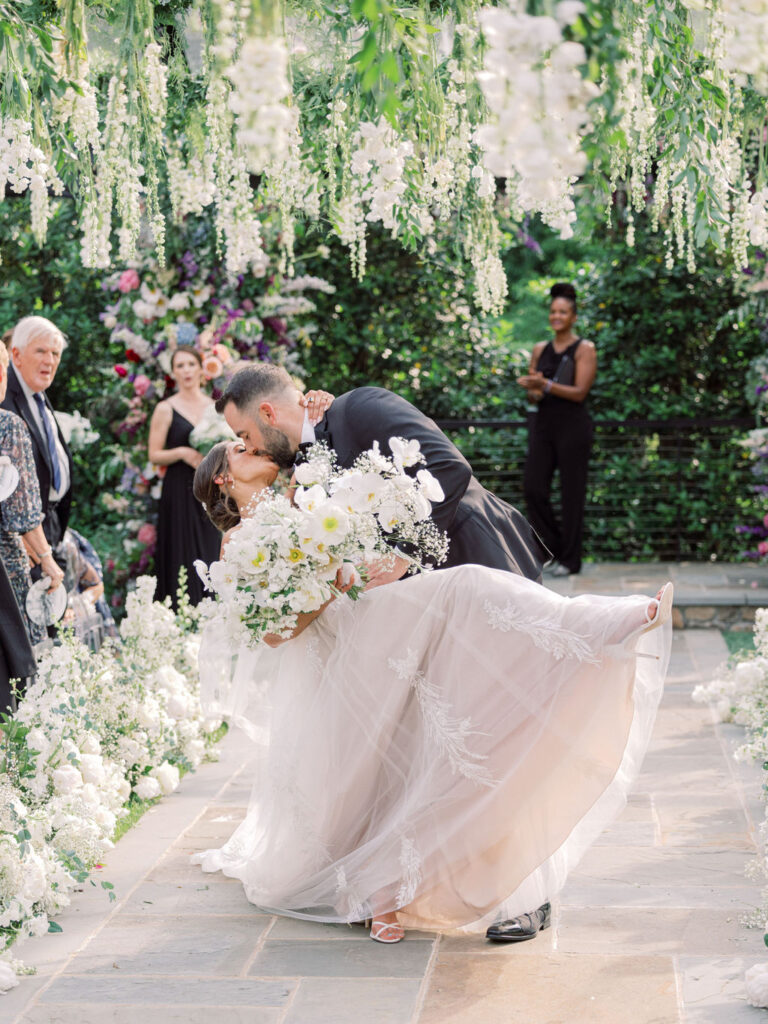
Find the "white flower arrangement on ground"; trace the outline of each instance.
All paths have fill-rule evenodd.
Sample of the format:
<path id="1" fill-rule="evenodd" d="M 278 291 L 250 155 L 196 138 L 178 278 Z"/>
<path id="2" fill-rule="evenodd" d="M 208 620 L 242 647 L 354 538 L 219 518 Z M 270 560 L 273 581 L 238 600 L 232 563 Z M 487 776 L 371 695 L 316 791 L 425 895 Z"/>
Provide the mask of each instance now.
<path id="1" fill-rule="evenodd" d="M 218 599 L 208 613 L 218 619 L 235 644 L 257 645 L 268 633 L 287 637 L 295 627 L 299 613 L 316 611 L 339 592 L 334 583 L 341 568 L 354 583 L 347 595 L 356 600 L 362 591 L 367 564 L 393 558 L 392 545 L 408 545 L 411 572 L 430 567 L 428 563 L 439 564 L 447 555 L 447 537 L 430 521 L 431 502 L 444 500 L 439 482 L 423 467 L 413 476 L 404 471 L 425 462 L 417 440 L 389 439 L 392 457 L 385 456 L 377 446 L 359 456 L 350 469 L 337 469 L 334 453 L 321 443 L 314 445 L 295 472 L 298 485 L 293 504 L 285 496 L 269 493 L 256 502 L 227 544 L 224 558 L 207 567 L 201 562 L 195 563 L 201 578 Z"/>
<path id="2" fill-rule="evenodd" d="M 122 644 L 106 645 L 96 654 L 71 637 L 42 656 L 36 679 L 21 700 L 16 714 L 0 726 L 0 947 L 7 951 L 0 964 L 0 991 L 12 986 L 12 976 L 5 970 L 10 946 L 19 939 L 60 929 L 49 920 L 69 904 L 71 891 L 88 878 L 91 870 L 112 846 L 117 821 L 126 815 L 130 797 L 146 800 L 171 792 L 179 785 L 179 770 L 196 768 L 205 756 L 209 738 L 221 723 L 203 718 L 199 701 L 197 665 L 198 639 L 188 630 L 195 620 L 185 611 L 178 619 L 167 605 L 152 602 L 156 580 L 145 576 L 128 599 L 126 617 L 121 626 Z M 109 881 L 101 882 L 103 889 L 112 890 Z"/>
<path id="3" fill-rule="evenodd" d="M 754 652 L 744 656 L 725 669 L 710 683 L 696 687 L 692 694 L 694 701 L 711 703 L 718 718 L 745 727 L 747 731 L 747 741 L 735 751 L 734 756 L 738 761 L 754 761 L 762 764 L 764 769 L 768 771 L 768 730 L 766 726 L 768 711 L 768 607 L 756 610 L 754 630 Z M 768 963 L 761 963 L 746 971 L 745 982 L 748 1002 L 755 1006 L 768 1007 Z M 764 851 L 748 866 L 747 874 L 754 879 L 768 880 L 768 816 L 759 828 Z M 763 927 L 765 941 L 768 946 L 768 884 L 764 884 L 761 894 L 761 905 L 744 918 L 744 923 L 752 927 Z M 764 797 L 768 794 L 768 790 L 763 786 Z"/>
<path id="4" fill-rule="evenodd" d="M 198 424 L 192 430 L 189 437 L 190 445 L 206 455 L 218 442 L 237 440 L 236 436 L 223 417 L 216 412 L 215 407 L 212 405 L 207 408 Z"/>

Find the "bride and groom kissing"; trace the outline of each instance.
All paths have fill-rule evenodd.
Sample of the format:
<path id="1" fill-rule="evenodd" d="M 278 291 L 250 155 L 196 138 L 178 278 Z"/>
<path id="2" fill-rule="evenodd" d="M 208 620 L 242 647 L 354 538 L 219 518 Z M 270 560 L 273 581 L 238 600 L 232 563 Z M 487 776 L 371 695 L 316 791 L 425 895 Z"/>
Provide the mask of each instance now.
<path id="1" fill-rule="evenodd" d="M 287 372 L 269 363 L 239 370 L 216 405 L 242 443 L 216 446 L 196 471 L 195 492 L 219 527 L 235 527 L 255 494 L 273 481 L 278 467 L 290 469 L 302 445 L 323 440 L 345 468 L 376 444 L 387 454 L 392 436 L 416 440 L 445 497 L 433 507 L 432 519 L 449 536 L 449 555 L 439 570 L 391 584 L 406 573 L 404 559 L 378 572 L 361 602 L 335 601 L 282 644 L 232 654 L 214 634 L 204 637 L 201 659 L 202 692 L 223 693 L 217 682 L 225 674 L 232 718 L 252 735 L 261 753 L 250 813 L 224 848 L 197 855 L 205 870 L 220 870 L 242 880 L 248 899 L 264 909 L 309 920 L 340 923 L 372 919 L 371 937 L 381 942 L 399 942 L 406 927 L 481 930 L 497 942 L 529 940 L 550 923 L 549 897 L 560 889 L 570 868 L 622 806 L 650 734 L 669 655 L 669 629 L 654 629 L 670 618 L 671 587 L 652 597 L 565 599 L 537 585 L 549 553 L 520 512 L 481 487 L 466 460 L 436 425 L 404 399 L 381 388 L 361 387 L 334 399 L 316 426 Z"/>

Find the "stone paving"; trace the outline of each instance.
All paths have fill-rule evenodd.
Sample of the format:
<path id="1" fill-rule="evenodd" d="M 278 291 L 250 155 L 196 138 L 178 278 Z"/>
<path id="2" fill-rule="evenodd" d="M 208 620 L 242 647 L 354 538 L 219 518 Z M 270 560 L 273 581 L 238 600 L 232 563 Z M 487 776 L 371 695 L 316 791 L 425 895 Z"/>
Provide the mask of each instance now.
<path id="1" fill-rule="evenodd" d="M 592 848 L 556 902 L 553 926 L 534 941 L 511 947 L 489 944 L 481 937 L 413 933 L 396 946 L 371 943 L 362 927 L 322 926 L 264 915 L 246 901 L 238 882 L 203 873 L 189 863 L 190 852 L 223 842 L 243 815 L 249 793 L 249 750 L 242 736 L 233 732 L 222 742 L 220 760 L 185 778 L 179 791 L 152 809 L 111 853 L 103 875 L 115 883 L 118 899 L 111 905 L 100 888 L 87 886 L 60 920 L 64 932 L 24 943 L 18 953 L 39 972 L 0 999 L 0 1021 L 16 1024 L 209 1024 L 474 1024 L 748 1024 L 766 1021 L 766 1012 L 745 1004 L 743 970 L 767 956 L 760 931 L 744 929 L 738 917 L 757 903 L 758 887 L 744 877 L 744 867 L 755 852 L 756 829 L 763 816 L 760 769 L 735 763 L 730 755 L 742 736 L 739 728 L 714 724 L 709 709 L 690 702 L 692 686 L 710 677 L 727 653 L 717 630 L 675 631 L 671 670 L 649 755 L 625 813 Z"/>

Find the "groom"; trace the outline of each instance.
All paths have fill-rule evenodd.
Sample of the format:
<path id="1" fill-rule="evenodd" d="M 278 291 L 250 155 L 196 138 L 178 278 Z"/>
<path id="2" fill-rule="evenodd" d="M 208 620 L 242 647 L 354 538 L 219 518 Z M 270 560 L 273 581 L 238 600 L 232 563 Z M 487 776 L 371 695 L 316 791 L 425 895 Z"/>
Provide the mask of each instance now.
<path id="1" fill-rule="evenodd" d="M 441 567 L 476 564 L 513 572 L 540 583 L 543 566 L 552 556 L 520 512 L 480 486 L 463 456 L 435 424 L 404 399 L 384 389 L 364 386 L 337 397 L 315 429 L 311 426 L 299 392 L 284 368 L 265 363 L 244 367 L 233 376 L 224 394 L 216 401 L 216 409 L 253 453 L 268 454 L 281 468 L 292 468 L 301 445 L 324 440 L 336 453 L 340 466 L 348 467 L 377 441 L 383 453 L 390 454 L 388 439 L 395 436 L 418 440 L 428 469 L 439 481 L 446 498 L 433 506 L 432 519 L 450 538 L 448 557 Z M 550 907 L 547 902 L 536 911 L 490 926 L 487 937 L 500 942 L 518 942 L 533 938 L 550 923 Z M 371 582 L 377 585 L 393 581 L 405 574 L 408 563 L 398 558 L 394 568 L 379 572 Z"/>
<path id="2" fill-rule="evenodd" d="M 475 478 L 467 461 L 436 425 L 403 398 L 381 388 L 361 387 L 337 397 L 315 429 L 310 426 L 305 408 L 300 404 L 301 395 L 283 368 L 263 362 L 237 371 L 216 406 L 236 434 L 255 452 L 267 453 L 281 468 L 291 468 L 301 443 L 324 441 L 335 451 L 341 467 L 348 467 L 377 441 L 383 453 L 390 454 L 388 440 L 394 436 L 418 440 L 428 469 L 439 481 L 446 498 L 433 506 L 432 519 L 450 537 L 448 556 L 441 568 L 473 563 L 509 571 L 540 582 L 543 564 L 552 556 L 520 512 L 483 488 Z M 399 559 L 395 579 L 403 575 L 408 564 Z"/>

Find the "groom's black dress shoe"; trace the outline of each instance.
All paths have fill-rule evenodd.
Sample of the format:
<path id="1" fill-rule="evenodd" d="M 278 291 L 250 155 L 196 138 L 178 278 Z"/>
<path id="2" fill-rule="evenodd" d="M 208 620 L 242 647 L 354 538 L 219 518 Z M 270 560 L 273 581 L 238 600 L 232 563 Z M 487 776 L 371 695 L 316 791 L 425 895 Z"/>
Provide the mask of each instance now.
<path id="1" fill-rule="evenodd" d="M 505 942 L 519 942 L 535 938 L 539 931 L 549 927 L 551 922 L 551 905 L 548 901 L 535 911 L 521 915 L 515 918 L 492 925 L 487 931 L 486 937 L 494 941 Z"/>

